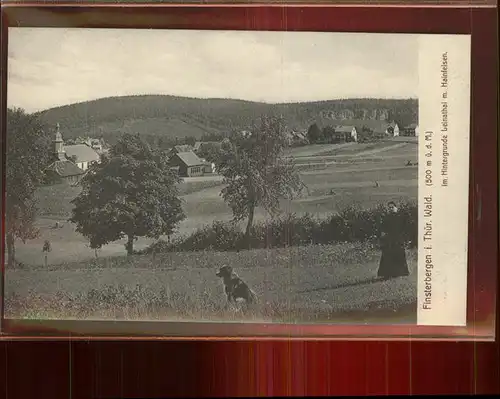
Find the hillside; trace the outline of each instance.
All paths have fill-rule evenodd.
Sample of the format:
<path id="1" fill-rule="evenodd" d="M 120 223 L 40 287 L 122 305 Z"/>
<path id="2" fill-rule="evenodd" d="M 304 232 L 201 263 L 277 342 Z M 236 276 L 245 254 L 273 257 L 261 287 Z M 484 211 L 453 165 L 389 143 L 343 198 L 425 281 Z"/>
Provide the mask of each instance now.
<path id="1" fill-rule="evenodd" d="M 233 128 L 243 128 L 263 114 L 280 114 L 284 116 L 289 127 L 295 129 L 306 129 L 312 123 L 319 119 L 332 121 L 351 118 L 370 119 L 378 118 L 383 115 L 405 125 L 416 121 L 418 104 L 417 100 L 354 99 L 286 104 L 274 104 L 228 99 L 201 99 L 160 95 L 113 97 L 58 107 L 39 112 L 40 116 L 45 123 L 53 126 L 59 122 L 65 138 L 74 138 L 82 135 L 101 136 L 111 141 L 120 134 L 126 132 L 166 138 L 182 138 L 190 136 L 198 138 L 205 134 L 226 132 Z"/>

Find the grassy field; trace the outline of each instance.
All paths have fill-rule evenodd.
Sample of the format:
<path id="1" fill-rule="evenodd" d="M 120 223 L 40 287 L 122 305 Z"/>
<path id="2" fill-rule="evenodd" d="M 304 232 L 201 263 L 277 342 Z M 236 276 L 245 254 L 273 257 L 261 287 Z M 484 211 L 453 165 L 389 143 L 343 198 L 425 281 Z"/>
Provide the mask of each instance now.
<path id="1" fill-rule="evenodd" d="M 71 317 L 125 319 L 173 319 L 177 318 L 223 320 L 241 317 L 241 313 L 223 310 L 224 298 L 221 283 L 215 276 L 216 268 L 223 264 L 237 265 L 237 271 L 258 293 L 261 299 L 259 307 L 244 316 L 257 320 L 276 321 L 328 321 L 357 320 L 364 322 L 379 311 L 384 315 L 405 312 L 414 318 L 416 295 L 416 254 L 414 250 L 408 252 L 412 274 L 408 277 L 385 281 L 374 281 L 381 252 L 367 244 L 346 244 L 225 253 L 207 252 L 125 257 L 124 240 L 108 244 L 100 250 L 96 259 L 85 238 L 75 232 L 74 226 L 65 220 L 71 215 L 71 201 L 79 192 L 79 187 L 54 186 L 41 188 L 37 194 L 40 205 L 40 216 L 37 223 L 41 233 L 39 238 L 17 245 L 17 258 L 23 265 L 7 271 L 5 281 L 6 317 Z M 300 173 L 309 190 L 295 200 L 282 202 L 282 211 L 324 217 L 353 204 L 366 208 L 391 200 L 417 200 L 417 166 L 405 166 L 408 161 L 417 162 L 417 145 L 410 141 L 389 141 L 384 143 L 332 145 L 316 145 L 291 149 L 288 153 L 302 166 Z M 230 210 L 220 197 L 221 178 L 216 176 L 187 179 L 179 186 L 187 219 L 179 226 L 179 234 L 186 234 L 215 220 L 230 220 Z M 49 265 L 45 269 L 42 247 L 46 239 L 51 241 L 52 251 L 49 255 Z M 155 241 L 141 237 L 134 245 L 141 250 Z M 259 208 L 255 220 L 267 219 L 269 215 Z M 55 228 L 55 221 L 63 222 L 59 228 Z"/>
<path id="2" fill-rule="evenodd" d="M 290 322 L 366 321 L 381 311 L 380 322 L 389 314 L 408 321 L 415 316 L 416 286 L 416 250 L 408 251 L 411 276 L 385 281 L 375 280 L 380 254 L 379 250 L 366 244 L 351 244 L 245 251 L 238 253 L 199 252 L 125 257 L 124 240 L 105 245 L 96 259 L 85 238 L 75 232 L 73 225 L 66 221 L 72 210 L 70 202 L 79 192 L 79 187 L 55 186 L 41 188 L 37 193 L 41 210 L 37 223 L 41 236 L 24 244 L 17 242 L 17 258 L 23 265 L 7 271 L 5 277 L 6 317 L 43 318 L 73 317 L 82 318 L 169 320 L 173 319 L 218 320 L 237 319 L 243 317 L 255 320 Z M 417 146 L 414 142 L 390 141 L 383 143 L 332 145 L 316 145 L 291 149 L 289 153 L 301 166 L 301 176 L 309 190 L 295 200 L 282 202 L 282 211 L 323 217 L 354 204 L 367 209 L 390 200 L 417 200 L 417 166 L 404 166 L 408 161 L 417 162 Z M 187 179 L 179 186 L 187 219 L 180 225 L 179 234 L 186 234 L 215 220 L 230 220 L 230 210 L 220 197 L 221 181 L 220 175 Z M 250 283 L 261 298 L 258 307 L 245 314 L 224 309 L 223 288 L 214 271 L 223 264 L 237 265 L 237 272 Z M 52 244 L 48 268 L 44 267 L 42 244 L 47 238 Z M 140 238 L 135 244 L 135 249 L 143 249 L 155 240 Z M 269 215 L 259 208 L 255 220 L 267 219 Z M 56 221 L 63 224 L 55 229 Z"/>
<path id="3" fill-rule="evenodd" d="M 71 202 L 81 191 L 80 186 L 73 186 L 65 184 L 59 184 L 51 186 L 45 186 L 41 187 L 37 190 L 36 195 L 39 204 L 40 216 L 57 219 L 67 219 L 71 214 L 73 206 Z M 179 194 L 185 195 L 203 190 L 207 188 L 217 187 L 221 185 L 221 176 L 214 175 L 202 179 L 198 178 L 186 178 L 179 186 Z"/>
<path id="4" fill-rule="evenodd" d="M 94 319 L 207 320 L 249 319 L 270 322 L 338 322 L 356 319 L 359 323 L 381 311 L 391 314 L 401 312 L 407 322 L 416 313 L 410 311 L 416 303 L 416 252 L 407 251 L 411 276 L 385 281 L 375 280 L 380 254 L 378 250 L 365 244 L 341 244 L 328 246 L 311 246 L 282 249 L 245 251 L 238 253 L 225 252 L 175 253 L 150 256 L 112 257 L 89 261 L 53 265 L 46 268 L 37 265 L 6 271 L 5 316 L 9 318 L 90 318 Z M 222 283 L 215 275 L 217 269 L 224 264 L 237 265 L 236 272 L 249 283 L 259 296 L 259 304 L 246 313 L 226 309 Z"/>

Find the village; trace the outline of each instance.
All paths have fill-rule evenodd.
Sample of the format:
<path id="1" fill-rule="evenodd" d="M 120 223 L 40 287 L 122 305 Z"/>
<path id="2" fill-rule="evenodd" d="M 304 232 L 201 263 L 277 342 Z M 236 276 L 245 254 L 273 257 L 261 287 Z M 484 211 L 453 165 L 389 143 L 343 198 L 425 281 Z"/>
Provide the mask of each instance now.
<path id="1" fill-rule="evenodd" d="M 46 183 L 51 184 L 64 182 L 73 185 L 77 184 L 85 175 L 93 164 L 100 162 L 101 156 L 109 153 L 109 145 L 101 138 L 83 137 L 65 140 L 58 123 L 52 138 L 53 148 L 52 160 L 45 170 Z M 400 128 L 396 122 L 388 122 L 384 120 L 369 119 L 357 120 L 349 119 L 338 121 L 342 124 L 328 125 L 323 128 L 323 134 L 322 143 L 338 144 L 351 142 L 355 143 L 365 141 L 367 136 L 372 140 L 381 140 L 393 137 L 418 137 L 418 124 L 414 123 Z M 209 148 L 217 150 L 223 142 L 207 142 L 197 141 L 194 145 L 184 144 L 175 145 L 168 152 L 169 161 L 172 171 L 184 178 L 210 176 L 217 175 L 216 164 L 203 157 Z M 302 147 L 315 144 L 308 130 L 291 130 L 286 133 L 288 147 Z M 243 135 L 248 131 L 242 131 Z"/>

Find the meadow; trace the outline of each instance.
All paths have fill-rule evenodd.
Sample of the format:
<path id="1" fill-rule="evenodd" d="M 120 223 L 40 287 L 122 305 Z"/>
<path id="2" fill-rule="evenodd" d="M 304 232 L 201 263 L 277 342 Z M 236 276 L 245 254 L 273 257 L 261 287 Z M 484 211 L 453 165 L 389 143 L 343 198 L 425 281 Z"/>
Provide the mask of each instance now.
<path id="1" fill-rule="evenodd" d="M 293 247 L 283 249 L 243 251 L 239 253 L 229 252 L 174 253 L 139 256 L 102 258 L 92 261 L 44 266 L 30 266 L 23 269 L 8 270 L 6 277 L 6 300 L 5 317 L 10 318 L 74 318 L 81 319 L 204 320 L 219 321 L 231 319 L 256 320 L 271 322 L 337 322 L 346 320 L 362 322 L 381 311 L 380 323 L 388 316 L 400 313 L 403 321 L 411 322 L 414 313 L 416 294 L 416 254 L 414 250 L 408 251 L 408 261 L 411 272 L 410 276 L 387 281 L 375 280 L 379 254 L 376 248 L 363 244 L 338 244 L 340 245 Z M 215 275 L 218 268 L 224 264 L 237 265 L 237 273 L 250 284 L 259 297 L 259 304 L 246 313 L 226 309 L 222 283 Z"/>
<path id="2" fill-rule="evenodd" d="M 41 188 L 37 194 L 40 203 L 39 238 L 17 245 L 17 258 L 22 264 L 5 272 L 6 317 L 53 317 L 151 319 L 187 318 L 216 320 L 242 317 L 237 313 L 225 311 L 221 284 L 215 276 L 216 268 L 223 264 L 237 265 L 237 272 L 251 284 L 262 298 L 259 307 L 245 316 L 268 321 L 326 321 L 358 318 L 362 321 L 379 310 L 383 311 L 382 320 L 389 313 L 399 312 L 414 313 L 416 297 L 416 253 L 414 249 L 408 251 L 411 276 L 388 281 L 374 281 L 381 252 L 370 243 L 352 243 L 243 251 L 238 253 L 220 252 L 174 253 L 125 257 L 124 242 L 111 243 L 99 250 L 98 259 L 85 238 L 75 232 L 74 226 L 65 221 L 71 213 L 71 201 L 79 192 L 78 187 L 55 186 Z M 300 215 L 307 213 L 320 218 L 354 205 L 367 209 L 392 200 L 398 201 L 417 200 L 417 166 L 405 166 L 408 161 L 417 162 L 417 145 L 412 142 L 389 141 L 376 144 L 317 145 L 290 149 L 289 154 L 299 163 L 302 179 L 309 189 L 294 201 L 282 201 L 282 210 Z M 216 220 L 225 221 L 232 219 L 230 210 L 220 197 L 221 179 L 217 176 L 187 179 L 179 188 L 187 219 L 181 223 L 178 233 L 185 235 Z M 42 245 L 47 238 L 52 244 L 48 268 L 44 267 Z M 134 245 L 137 250 L 145 248 L 156 240 L 141 238 Z M 259 208 L 255 221 L 265 221 L 270 216 Z M 54 228 L 56 220 L 63 224 Z"/>

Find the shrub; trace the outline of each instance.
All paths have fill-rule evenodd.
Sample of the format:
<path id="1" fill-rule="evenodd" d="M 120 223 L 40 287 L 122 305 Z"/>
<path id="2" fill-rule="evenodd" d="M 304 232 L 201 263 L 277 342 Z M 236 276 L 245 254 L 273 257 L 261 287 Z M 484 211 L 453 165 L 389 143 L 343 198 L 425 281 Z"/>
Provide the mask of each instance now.
<path id="1" fill-rule="evenodd" d="M 387 211 L 381 206 L 366 210 L 351 206 L 325 219 L 318 219 L 309 214 L 298 216 L 294 214 L 286 214 L 268 221 L 257 223 L 253 226 L 251 233 L 251 248 L 271 248 L 319 244 L 329 244 L 347 242 L 369 242 L 376 243 L 380 235 L 383 221 Z M 146 248 L 142 253 L 153 253 L 213 250 L 218 251 L 232 251 L 246 248 L 243 231 L 236 225 L 230 222 L 215 221 L 210 225 L 200 228 L 190 235 L 177 238 L 171 242 L 159 241 Z M 418 231 L 417 206 L 412 203 L 400 203 L 399 207 L 404 229 L 401 234 L 408 246 L 416 248 Z"/>
<path id="2" fill-rule="evenodd" d="M 313 218 L 310 214 L 306 214 L 300 217 L 292 213 L 271 220 L 265 223 L 260 223 L 255 225 L 252 232 L 252 248 L 269 248 L 294 246 L 310 244 L 312 240 L 313 232 L 319 221 Z"/>
<path id="3" fill-rule="evenodd" d="M 161 240 L 153 244 L 141 252 L 144 253 L 150 253 L 194 251 L 210 250 L 227 251 L 238 248 L 243 239 L 243 234 L 239 228 L 232 223 L 218 221 L 214 221 L 211 225 L 207 225 L 200 228 L 190 235 L 178 237 L 169 243 L 165 241 Z"/>

